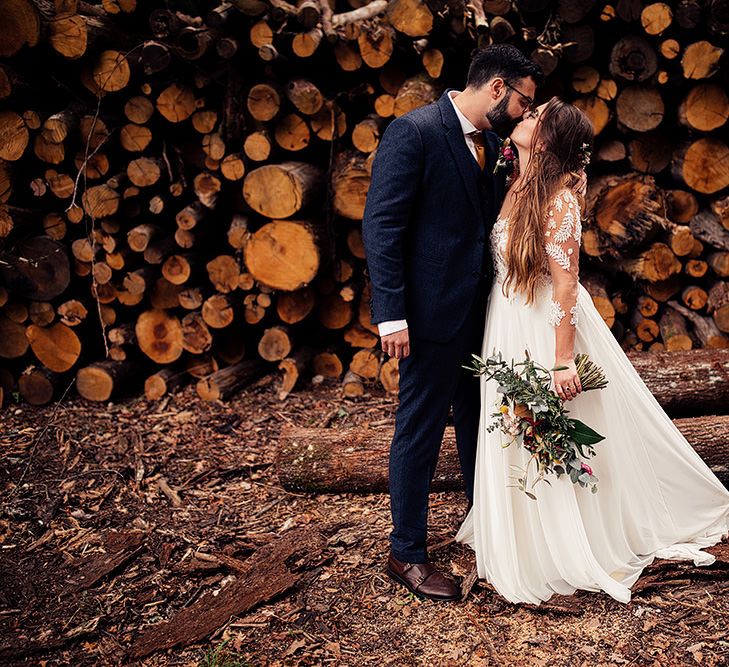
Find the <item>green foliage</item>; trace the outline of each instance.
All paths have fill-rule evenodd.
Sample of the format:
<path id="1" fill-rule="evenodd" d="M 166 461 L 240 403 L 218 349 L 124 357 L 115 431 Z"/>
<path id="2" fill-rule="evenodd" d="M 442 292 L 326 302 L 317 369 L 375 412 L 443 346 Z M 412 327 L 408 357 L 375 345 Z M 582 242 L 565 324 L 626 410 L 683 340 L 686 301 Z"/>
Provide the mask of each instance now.
<path id="1" fill-rule="evenodd" d="M 523 491 L 533 500 L 537 497 L 530 491 L 539 480 L 550 484 L 546 474 L 568 475 L 572 482 L 583 487 L 590 486 L 593 493 L 597 490 L 597 478 L 583 459 L 596 455 L 593 446 L 605 438 L 581 421 L 569 417 L 563 401 L 551 388 L 553 371 L 564 369 L 560 366 L 549 369 L 533 361 L 526 349 L 524 361 L 507 363 L 496 351 L 486 359 L 473 354 L 472 365 L 463 367 L 498 383 L 497 390 L 503 396 L 498 410 L 491 415 L 494 419 L 487 429 L 490 433 L 498 428 L 511 439 L 504 448 L 518 441 L 531 455 L 526 467 L 511 466 L 518 471 L 514 486 Z M 574 358 L 583 391 L 604 388 L 607 384 L 603 371 L 584 353 Z M 528 470 L 532 460 L 537 464 L 537 474 L 532 483 L 528 485 Z"/>
<path id="2" fill-rule="evenodd" d="M 226 639 L 216 646 L 210 648 L 197 667 L 250 667 L 250 663 L 245 659 L 230 652 L 226 647 L 230 639 Z"/>

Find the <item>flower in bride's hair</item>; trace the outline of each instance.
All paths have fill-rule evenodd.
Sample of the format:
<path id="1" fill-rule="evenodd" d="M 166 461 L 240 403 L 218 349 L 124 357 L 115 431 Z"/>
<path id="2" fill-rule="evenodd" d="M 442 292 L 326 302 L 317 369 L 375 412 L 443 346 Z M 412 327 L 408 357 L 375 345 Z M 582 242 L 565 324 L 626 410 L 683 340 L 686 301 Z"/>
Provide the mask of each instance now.
<path id="1" fill-rule="evenodd" d="M 590 163 L 591 155 L 590 145 L 584 141 L 578 152 L 579 153 L 578 157 L 581 165 L 584 167 Z"/>

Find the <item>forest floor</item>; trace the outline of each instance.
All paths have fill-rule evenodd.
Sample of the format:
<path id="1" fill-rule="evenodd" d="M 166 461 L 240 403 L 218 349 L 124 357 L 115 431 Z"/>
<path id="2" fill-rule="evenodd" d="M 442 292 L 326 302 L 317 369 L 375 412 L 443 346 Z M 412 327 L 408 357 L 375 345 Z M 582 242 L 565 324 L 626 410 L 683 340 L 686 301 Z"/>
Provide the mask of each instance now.
<path id="1" fill-rule="evenodd" d="M 272 380 L 265 378 L 227 402 L 207 403 L 198 399 L 192 386 L 157 403 L 139 399 L 96 405 L 74 397 L 43 408 L 10 403 L 0 415 L 0 663 L 10 665 L 182 665 L 216 667 L 259 665 L 560 665 L 729 665 L 729 545 L 725 542 L 710 549 L 718 558 L 712 566 L 698 568 L 689 563 L 654 561 L 635 586 L 630 604 L 621 604 L 602 592 L 554 597 L 539 607 L 506 603 L 485 581 L 477 581 L 464 602 L 434 602 L 413 596 L 385 575 L 390 519 L 388 494 L 310 494 L 287 491 L 279 484 L 273 463 L 280 429 L 287 424 L 336 428 L 394 419 L 395 399 L 377 391 L 355 400 L 341 399 L 338 385 L 309 386 L 279 402 Z M 129 652 L 145 629 L 163 621 L 186 622 L 180 612 L 207 600 L 223 599 L 247 560 L 296 529 L 319 531 L 324 537 L 322 558 L 290 588 L 228 619 L 195 643 L 184 642 L 134 660 Z M 465 515 L 466 499 L 461 492 L 432 493 L 428 529 L 432 559 L 459 580 L 471 571 L 475 560 L 469 548 L 450 541 Z"/>

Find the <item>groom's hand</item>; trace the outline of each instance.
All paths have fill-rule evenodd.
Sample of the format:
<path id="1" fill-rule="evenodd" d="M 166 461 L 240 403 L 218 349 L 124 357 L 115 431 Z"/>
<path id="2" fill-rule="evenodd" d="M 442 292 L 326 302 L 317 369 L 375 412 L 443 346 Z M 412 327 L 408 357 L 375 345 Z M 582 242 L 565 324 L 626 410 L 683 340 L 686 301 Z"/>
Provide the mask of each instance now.
<path id="1" fill-rule="evenodd" d="M 410 351 L 409 335 L 407 327 L 404 329 L 381 337 L 381 345 L 384 352 L 390 356 L 399 359 L 407 357 Z"/>

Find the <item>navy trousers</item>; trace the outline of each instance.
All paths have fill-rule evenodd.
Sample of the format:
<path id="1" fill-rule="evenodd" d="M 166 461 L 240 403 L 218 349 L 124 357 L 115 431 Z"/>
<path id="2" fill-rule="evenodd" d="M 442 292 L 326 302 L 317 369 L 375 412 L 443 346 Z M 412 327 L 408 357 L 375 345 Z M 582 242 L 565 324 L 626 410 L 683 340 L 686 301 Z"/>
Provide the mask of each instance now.
<path id="1" fill-rule="evenodd" d="M 471 363 L 471 353 L 480 354 L 486 313 L 487 293 L 484 287 L 478 293 L 461 328 L 452 340 L 442 343 L 418 339 L 417 332 L 410 332 L 410 355 L 399 362 L 399 399 L 394 437 L 391 444 L 389 463 L 389 488 L 393 527 L 389 536 L 393 557 L 405 562 L 422 563 L 427 561 L 426 539 L 429 491 L 435 470 L 450 408 L 452 405 L 459 460 L 465 483 L 466 496 L 472 501 L 480 408 L 480 380 L 461 366 Z"/>

